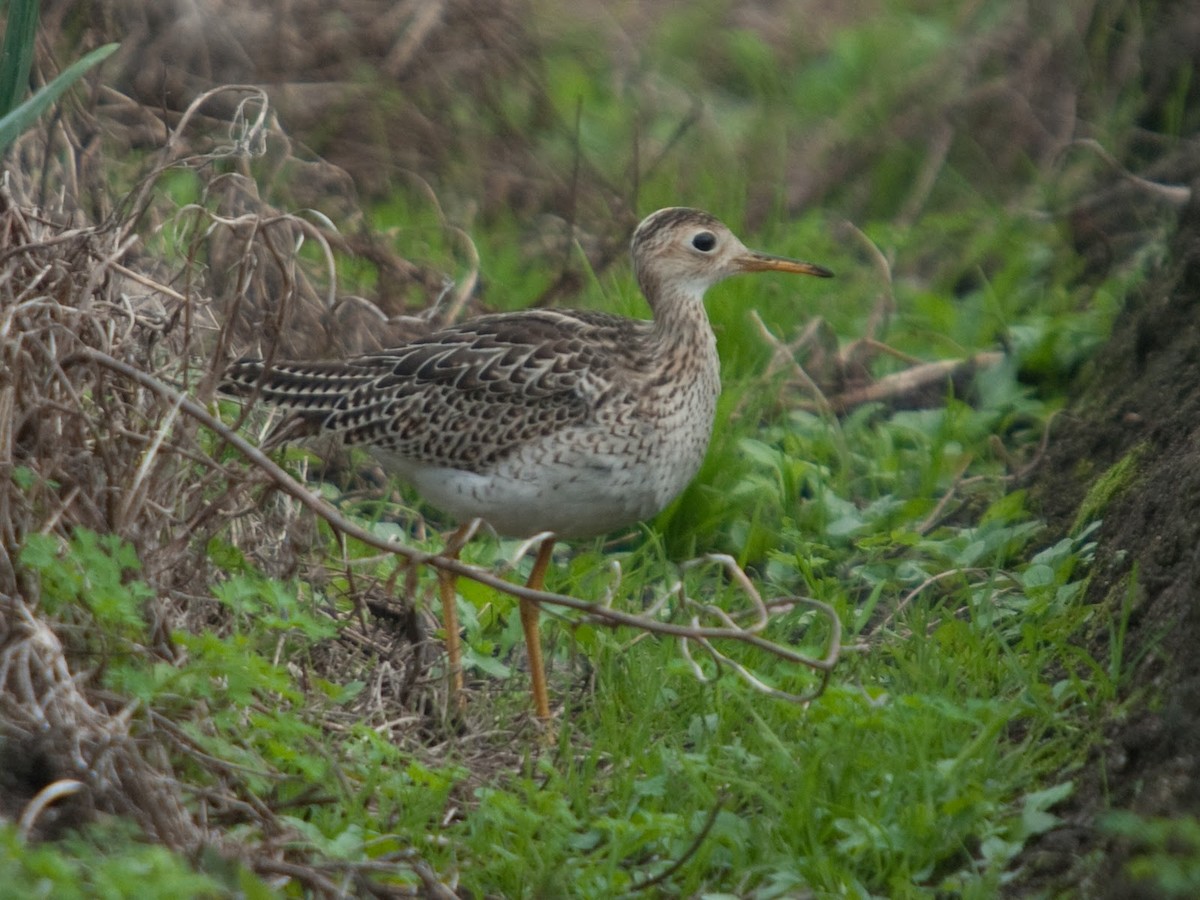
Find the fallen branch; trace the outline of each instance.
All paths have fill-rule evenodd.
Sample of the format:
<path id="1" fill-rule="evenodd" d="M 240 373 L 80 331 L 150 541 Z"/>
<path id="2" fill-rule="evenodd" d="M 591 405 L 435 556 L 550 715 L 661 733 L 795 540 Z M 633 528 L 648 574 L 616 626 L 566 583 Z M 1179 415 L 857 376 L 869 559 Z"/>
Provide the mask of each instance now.
<path id="1" fill-rule="evenodd" d="M 944 360 L 920 364 L 859 387 L 847 389 L 832 396 L 825 397 L 821 399 L 840 414 L 869 403 L 881 402 L 894 406 L 901 407 L 912 404 L 928 391 L 943 389 L 947 381 L 957 381 L 979 370 L 997 365 L 1004 359 L 1004 353 L 989 350 L 961 360 Z M 818 402 L 817 407 L 822 409 L 822 404 Z"/>

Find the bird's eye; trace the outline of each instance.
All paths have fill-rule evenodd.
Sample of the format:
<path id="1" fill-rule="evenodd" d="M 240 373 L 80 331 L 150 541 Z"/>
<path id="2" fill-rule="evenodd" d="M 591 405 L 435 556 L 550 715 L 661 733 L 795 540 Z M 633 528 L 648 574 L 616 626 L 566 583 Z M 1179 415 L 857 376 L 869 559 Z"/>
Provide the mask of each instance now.
<path id="1" fill-rule="evenodd" d="M 716 246 L 716 239 L 715 235 L 707 231 L 703 231 L 696 234 L 693 238 L 691 243 L 694 248 L 703 252 L 709 252 Z"/>

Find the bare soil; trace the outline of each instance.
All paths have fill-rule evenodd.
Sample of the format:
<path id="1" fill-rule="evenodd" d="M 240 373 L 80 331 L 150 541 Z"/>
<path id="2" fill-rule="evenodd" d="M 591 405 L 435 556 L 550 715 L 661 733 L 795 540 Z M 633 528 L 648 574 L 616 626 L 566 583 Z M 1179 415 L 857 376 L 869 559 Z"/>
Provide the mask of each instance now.
<path id="1" fill-rule="evenodd" d="M 1124 866 L 1138 848 L 1107 834 L 1099 821 L 1107 809 L 1127 809 L 1151 818 L 1200 815 L 1200 566 L 1200 300 L 1200 182 L 1195 182 L 1161 270 L 1129 299 L 1106 347 L 1098 354 L 1067 417 L 1056 427 L 1050 453 L 1036 485 L 1045 513 L 1065 531 L 1099 476 L 1133 452 L 1134 472 L 1102 510 L 1103 521 L 1087 601 L 1105 607 L 1099 623 L 1089 649 L 1096 659 L 1109 660 L 1125 607 L 1129 617 L 1121 652 L 1126 703 L 1108 714 L 1107 743 L 1076 778 L 1078 789 L 1064 814 L 1067 822 L 1029 850 L 1026 860 L 1033 877 L 1015 888 L 1019 895 L 1058 889 L 1093 897 L 1157 896 L 1150 885 L 1130 880 Z M 1103 861 L 1087 883 L 1078 883 L 1087 858 L 1099 855 Z"/>

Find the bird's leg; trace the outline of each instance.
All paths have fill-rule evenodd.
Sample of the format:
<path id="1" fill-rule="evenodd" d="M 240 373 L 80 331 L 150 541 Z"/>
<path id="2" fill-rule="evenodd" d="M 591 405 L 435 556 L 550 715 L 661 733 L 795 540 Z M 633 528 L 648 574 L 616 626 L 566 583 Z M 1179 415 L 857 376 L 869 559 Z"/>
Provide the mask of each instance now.
<path id="1" fill-rule="evenodd" d="M 540 608 L 537 603 L 522 597 L 520 601 L 520 614 L 527 648 L 533 696 L 537 717 L 544 722 L 550 720 L 550 712 L 546 679 L 540 638 L 539 619 Z M 526 588 L 540 592 L 543 587 L 545 573 L 550 561 L 555 538 L 549 537 L 541 542 Z"/>
<path id="2" fill-rule="evenodd" d="M 454 708 L 460 712 L 465 706 L 465 701 L 462 666 L 462 653 L 456 605 L 456 574 L 439 569 L 437 573 L 439 592 L 443 616 L 443 623 L 450 681 L 449 693 Z M 457 528 L 447 540 L 443 555 L 456 560 L 462 547 L 476 530 L 476 522 L 472 521 Z"/>

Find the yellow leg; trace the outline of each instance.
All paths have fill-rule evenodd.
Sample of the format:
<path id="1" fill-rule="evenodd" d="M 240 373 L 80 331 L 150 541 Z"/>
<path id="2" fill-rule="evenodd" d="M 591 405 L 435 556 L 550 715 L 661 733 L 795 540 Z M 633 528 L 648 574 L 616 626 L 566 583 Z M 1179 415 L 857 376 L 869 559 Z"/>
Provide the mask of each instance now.
<path id="1" fill-rule="evenodd" d="M 443 616 L 443 623 L 450 681 L 450 699 L 454 708 L 461 711 L 465 706 L 460 632 L 456 606 L 456 589 L 457 575 L 440 569 L 438 573 L 438 584 Z M 447 541 L 444 555 L 457 559 L 463 542 L 470 533 L 470 523 L 455 530 Z"/>
<path id="2" fill-rule="evenodd" d="M 531 684 L 536 713 L 539 719 L 547 722 L 550 718 L 550 712 L 547 686 L 540 640 L 539 617 L 539 606 L 530 600 L 520 598 L 520 614 L 526 642 L 531 676 Z M 550 561 L 555 538 L 547 538 L 541 543 L 526 587 L 538 591 L 542 590 L 546 570 Z"/>

